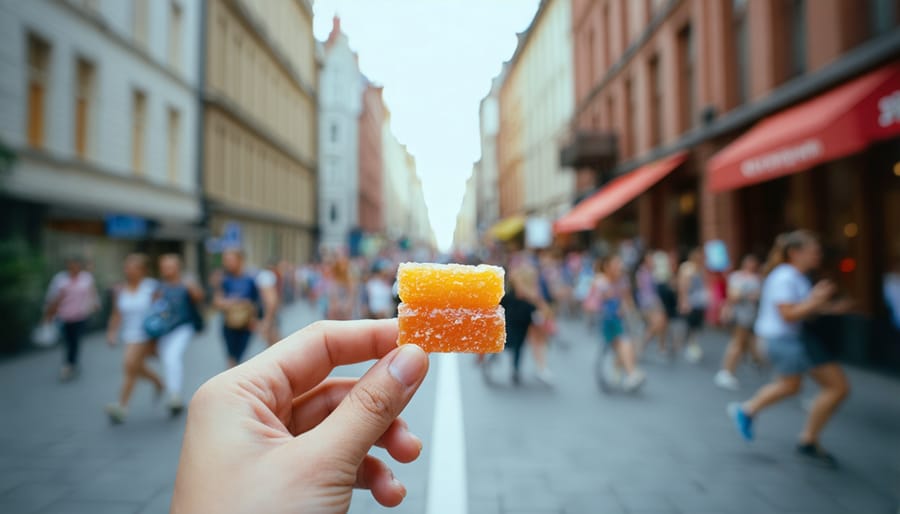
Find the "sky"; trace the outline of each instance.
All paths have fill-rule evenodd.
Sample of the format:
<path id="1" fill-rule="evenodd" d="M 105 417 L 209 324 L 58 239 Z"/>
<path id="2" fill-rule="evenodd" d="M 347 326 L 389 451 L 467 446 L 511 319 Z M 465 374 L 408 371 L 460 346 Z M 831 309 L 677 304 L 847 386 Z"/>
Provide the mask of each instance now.
<path id="1" fill-rule="evenodd" d="M 361 71 L 373 82 L 384 86 L 383 97 L 390 111 L 392 131 L 416 158 L 432 225 L 440 248 L 445 251 L 451 246 L 456 217 L 464 195 L 466 179 L 471 175 L 472 165 L 481 156 L 478 115 L 479 101 L 489 92 L 491 79 L 499 73 L 503 62 L 513 55 L 517 42 L 516 33 L 526 29 L 537 8 L 538 0 L 314 0 L 314 28 L 316 37 L 323 42 L 331 31 L 333 14 L 339 13 L 343 32 L 348 36 L 351 47 L 358 53 Z"/>

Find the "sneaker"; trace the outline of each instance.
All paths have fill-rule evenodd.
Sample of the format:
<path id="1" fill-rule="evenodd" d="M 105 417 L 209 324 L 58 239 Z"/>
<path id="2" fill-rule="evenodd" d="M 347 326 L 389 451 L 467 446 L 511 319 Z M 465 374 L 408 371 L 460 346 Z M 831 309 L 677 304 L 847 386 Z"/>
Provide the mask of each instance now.
<path id="1" fill-rule="evenodd" d="M 172 396 L 167 405 L 169 412 L 171 417 L 177 417 L 183 411 L 184 407 L 183 402 L 180 397 L 176 395 L 177 396 Z"/>
<path id="2" fill-rule="evenodd" d="M 727 414 L 733 421 L 740 435 L 747 441 L 753 441 L 753 434 L 752 425 L 753 421 L 752 417 L 746 414 L 739 403 L 733 402 L 727 405 Z"/>
<path id="3" fill-rule="evenodd" d="M 627 392 L 631 392 L 635 391 L 641 387 L 646 381 L 646 377 L 644 373 L 640 370 L 636 370 L 632 373 L 627 375 L 624 379 L 622 383 L 623 390 Z"/>
<path id="4" fill-rule="evenodd" d="M 127 412 L 126 409 L 121 406 L 117 403 L 112 403 L 105 406 L 105 411 L 109 418 L 111 424 L 115 425 L 122 424 L 125 420 Z"/>
<path id="5" fill-rule="evenodd" d="M 803 443 L 797 445 L 796 450 L 798 455 L 811 459 L 811 461 L 821 466 L 833 469 L 838 468 L 838 463 L 834 456 L 823 449 L 816 443 L 801 444 Z"/>
<path id="6" fill-rule="evenodd" d="M 739 390 L 740 386 L 738 379 L 730 372 L 724 369 L 717 372 L 714 378 L 715 385 L 723 389 L 734 391 Z"/>
<path id="7" fill-rule="evenodd" d="M 552 387 L 555 384 L 553 374 L 548 368 L 545 368 L 536 372 L 536 377 L 540 382 L 546 386 Z"/>
<path id="8" fill-rule="evenodd" d="M 693 343 L 687 346 L 685 350 L 685 359 L 690 363 L 695 364 L 700 362 L 703 355 L 703 351 L 699 344 Z"/>

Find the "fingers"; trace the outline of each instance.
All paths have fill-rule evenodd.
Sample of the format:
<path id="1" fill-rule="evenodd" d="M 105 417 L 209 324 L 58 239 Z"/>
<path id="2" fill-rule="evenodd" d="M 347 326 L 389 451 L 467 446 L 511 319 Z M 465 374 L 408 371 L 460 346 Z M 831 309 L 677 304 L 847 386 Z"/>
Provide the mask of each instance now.
<path id="1" fill-rule="evenodd" d="M 358 468 L 355 488 L 369 489 L 377 502 L 386 507 L 394 507 L 400 504 L 406 495 L 406 489 L 394 476 L 392 471 L 383 461 L 367 454 Z"/>
<path id="2" fill-rule="evenodd" d="M 396 418 L 375 445 L 383 448 L 397 461 L 403 463 L 409 463 L 417 459 L 421 453 L 422 447 L 422 441 L 417 436 L 410 432 L 407 424 L 402 418 Z"/>
<path id="3" fill-rule="evenodd" d="M 364 375 L 341 402 L 332 414 L 310 433 L 320 439 L 321 447 L 336 449 L 334 457 L 356 468 L 362 462 L 368 451 L 386 433 L 423 381 L 428 368 L 428 357 L 422 349 L 414 345 L 402 345 L 377 363 Z M 399 453 L 403 458 L 407 455 L 406 451 L 400 449 Z"/>
<path id="4" fill-rule="evenodd" d="M 326 378 L 334 367 L 381 358 L 396 347 L 397 333 L 397 324 L 395 320 L 366 320 L 339 322 L 325 321 L 315 323 L 289 336 L 246 364 L 252 374 L 283 377 L 290 389 L 292 398 L 298 397 Z"/>

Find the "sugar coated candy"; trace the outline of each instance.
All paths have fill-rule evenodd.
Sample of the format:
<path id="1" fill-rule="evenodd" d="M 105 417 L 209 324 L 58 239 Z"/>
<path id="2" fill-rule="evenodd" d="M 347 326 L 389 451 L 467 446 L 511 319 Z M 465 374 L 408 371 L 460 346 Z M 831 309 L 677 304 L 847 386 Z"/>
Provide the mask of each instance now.
<path id="1" fill-rule="evenodd" d="M 501 267 L 482 265 L 478 266 L 405 263 L 400 265 L 398 272 L 399 294 L 402 302 L 398 310 L 399 337 L 398 344 L 415 344 L 430 352 L 496 353 L 503 350 L 506 338 L 504 310 L 499 304 L 504 292 L 504 271 Z"/>

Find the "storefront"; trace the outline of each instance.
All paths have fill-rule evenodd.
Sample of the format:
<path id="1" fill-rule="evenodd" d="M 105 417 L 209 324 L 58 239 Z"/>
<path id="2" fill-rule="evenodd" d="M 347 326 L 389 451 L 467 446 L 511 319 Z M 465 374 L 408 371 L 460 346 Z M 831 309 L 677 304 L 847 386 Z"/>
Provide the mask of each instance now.
<path id="1" fill-rule="evenodd" d="M 863 75 L 823 94 L 772 116 L 758 124 L 709 160 L 707 183 L 714 193 L 731 192 L 742 215 L 734 228 L 739 231 L 742 250 L 764 253 L 778 233 L 797 228 L 809 229 L 820 235 L 825 253 L 823 274 L 837 282 L 844 293 L 855 299 L 863 316 L 849 319 L 846 332 L 856 339 L 853 358 L 867 362 L 900 362 L 900 341 L 893 341 L 887 323 L 886 305 L 882 288 L 883 277 L 900 258 L 900 63 L 893 63 Z"/>

